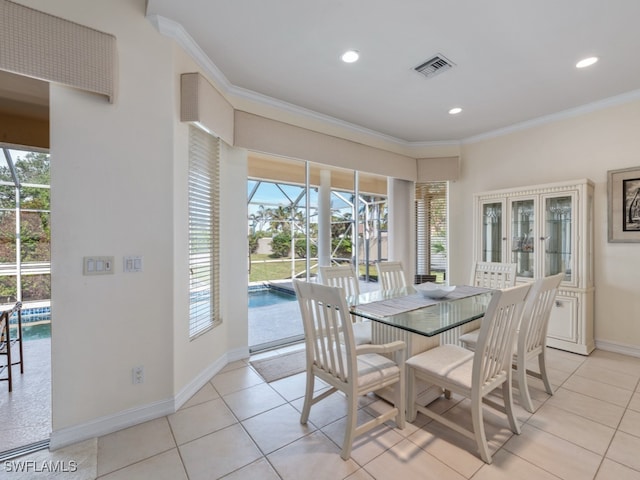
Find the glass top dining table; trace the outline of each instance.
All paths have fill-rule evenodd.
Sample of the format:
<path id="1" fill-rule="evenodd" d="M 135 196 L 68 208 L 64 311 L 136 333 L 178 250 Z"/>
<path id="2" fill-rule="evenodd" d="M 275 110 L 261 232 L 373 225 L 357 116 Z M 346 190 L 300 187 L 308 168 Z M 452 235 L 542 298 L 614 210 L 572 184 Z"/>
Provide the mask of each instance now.
<path id="1" fill-rule="evenodd" d="M 444 298 L 438 299 L 426 298 L 411 285 L 400 289 L 371 291 L 346 298 L 352 314 L 424 336 L 432 337 L 470 322 L 483 317 L 493 294 L 493 290 L 483 288 L 467 286 L 457 286 L 455 290 Z"/>

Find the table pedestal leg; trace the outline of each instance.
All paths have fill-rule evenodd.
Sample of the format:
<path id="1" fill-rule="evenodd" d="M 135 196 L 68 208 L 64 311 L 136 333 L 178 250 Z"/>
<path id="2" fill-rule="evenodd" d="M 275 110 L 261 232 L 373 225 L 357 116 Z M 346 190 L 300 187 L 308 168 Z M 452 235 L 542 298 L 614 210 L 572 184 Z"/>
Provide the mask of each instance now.
<path id="1" fill-rule="evenodd" d="M 407 344 L 405 360 L 414 355 L 435 347 L 440 344 L 440 340 L 438 336 L 428 337 L 410 332 L 378 322 L 372 320 L 372 340 L 374 344 L 381 344 L 399 340 L 403 341 Z M 443 394 L 443 390 L 439 387 L 420 381 L 416 384 L 417 402 L 425 406 L 438 398 Z M 376 394 L 389 401 L 393 401 L 393 394 L 390 386 L 388 388 L 376 392 Z M 405 385 L 408 385 L 408 371 L 405 380 Z M 407 397 L 407 402 L 412 401 Z"/>

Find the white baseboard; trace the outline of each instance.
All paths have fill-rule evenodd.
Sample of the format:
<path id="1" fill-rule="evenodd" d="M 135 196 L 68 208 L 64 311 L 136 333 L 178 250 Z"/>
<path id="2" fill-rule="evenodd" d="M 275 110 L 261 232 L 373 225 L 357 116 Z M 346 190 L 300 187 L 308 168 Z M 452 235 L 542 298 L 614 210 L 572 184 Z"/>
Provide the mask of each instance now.
<path id="1" fill-rule="evenodd" d="M 176 394 L 175 399 L 175 409 L 176 411 L 196 393 L 223 368 L 229 363 L 249 357 L 249 350 L 247 346 L 239 349 L 232 350 L 228 352 L 204 370 Z"/>
<path id="2" fill-rule="evenodd" d="M 640 346 L 624 344 L 616 342 L 608 341 L 596 340 L 595 342 L 596 348 L 605 351 L 613 352 L 636 357 L 640 357 Z"/>
<path id="3" fill-rule="evenodd" d="M 51 433 L 49 450 L 54 450 L 86 440 L 98 437 L 148 421 L 168 415 L 173 414 L 210 380 L 216 374 L 229 363 L 235 361 L 249 357 L 249 350 L 247 346 L 229 351 L 206 368 L 182 389 L 174 397 L 133 408 L 102 417 L 74 426 L 55 430 Z"/>
<path id="4" fill-rule="evenodd" d="M 236 349 L 228 351 L 226 355 L 227 357 L 228 363 L 248 358 L 250 357 L 249 347 L 241 347 Z"/>
<path id="5" fill-rule="evenodd" d="M 86 440 L 108 434 L 140 423 L 171 414 L 175 412 L 174 399 L 170 398 L 165 400 L 137 407 L 102 417 L 74 426 L 52 431 L 50 438 L 50 444 L 49 449 L 53 451 L 60 448 Z"/>

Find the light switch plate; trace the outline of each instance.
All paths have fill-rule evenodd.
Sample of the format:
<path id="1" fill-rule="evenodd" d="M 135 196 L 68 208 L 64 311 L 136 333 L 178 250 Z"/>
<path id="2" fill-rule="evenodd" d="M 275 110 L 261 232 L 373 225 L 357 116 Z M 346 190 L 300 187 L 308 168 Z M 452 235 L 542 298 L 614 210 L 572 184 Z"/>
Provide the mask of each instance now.
<path id="1" fill-rule="evenodd" d="M 137 273 L 142 272 L 143 266 L 143 256 L 123 256 L 123 271 L 126 273 Z"/>
<path id="2" fill-rule="evenodd" d="M 114 274 L 114 256 L 88 256 L 83 258 L 83 275 L 97 275 Z"/>

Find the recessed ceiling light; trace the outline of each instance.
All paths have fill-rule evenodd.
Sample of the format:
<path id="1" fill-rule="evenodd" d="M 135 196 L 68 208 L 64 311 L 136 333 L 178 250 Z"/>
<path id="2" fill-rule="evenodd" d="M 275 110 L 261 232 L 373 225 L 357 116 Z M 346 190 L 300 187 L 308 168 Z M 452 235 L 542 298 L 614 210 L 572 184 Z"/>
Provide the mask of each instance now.
<path id="1" fill-rule="evenodd" d="M 359 58 L 359 52 L 355 50 L 348 50 L 342 55 L 341 59 L 346 63 L 351 63 L 356 62 Z"/>
<path id="2" fill-rule="evenodd" d="M 452 115 L 454 115 L 459 114 L 462 110 L 463 109 L 459 107 L 455 107 L 451 109 L 450 109 L 448 113 Z"/>
<path id="3" fill-rule="evenodd" d="M 584 68 L 590 66 L 594 64 L 598 61 L 598 57 L 588 57 L 578 62 L 576 65 L 577 68 Z"/>

